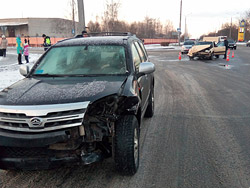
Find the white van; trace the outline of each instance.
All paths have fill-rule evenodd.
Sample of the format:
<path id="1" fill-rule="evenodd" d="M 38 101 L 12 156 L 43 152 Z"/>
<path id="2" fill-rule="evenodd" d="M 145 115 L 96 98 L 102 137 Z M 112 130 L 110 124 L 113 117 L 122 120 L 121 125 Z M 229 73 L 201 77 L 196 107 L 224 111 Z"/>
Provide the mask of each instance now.
<path id="1" fill-rule="evenodd" d="M 227 36 L 219 36 L 219 42 L 222 41 L 224 41 L 225 38 L 227 38 Z"/>

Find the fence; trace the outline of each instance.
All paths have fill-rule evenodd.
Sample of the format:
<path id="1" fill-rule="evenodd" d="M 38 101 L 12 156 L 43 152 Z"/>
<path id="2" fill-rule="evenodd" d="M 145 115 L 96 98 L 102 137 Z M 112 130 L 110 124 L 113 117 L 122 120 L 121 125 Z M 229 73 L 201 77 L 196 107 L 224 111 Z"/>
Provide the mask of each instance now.
<path id="1" fill-rule="evenodd" d="M 144 39 L 144 44 L 161 44 L 162 42 L 177 43 L 178 41 L 178 39 Z"/>
<path id="2" fill-rule="evenodd" d="M 22 42 L 24 43 L 24 38 L 29 39 L 30 45 L 32 47 L 42 47 L 44 39 L 41 37 L 28 37 L 30 38 L 25 37 L 21 37 Z M 161 44 L 163 42 L 175 43 L 178 42 L 178 39 L 144 39 L 144 44 Z M 10 46 L 16 46 L 16 38 L 14 37 L 7 37 L 9 47 Z M 65 39 L 66 38 L 61 38 L 51 37 L 51 43 L 54 44 L 61 40 Z"/>
<path id="3" fill-rule="evenodd" d="M 21 40 L 24 44 L 24 39 L 27 38 L 25 39 L 29 39 L 30 46 L 33 47 L 42 47 L 43 45 L 44 39 L 41 37 L 21 37 Z M 16 38 L 14 37 L 7 37 L 8 42 L 8 46 L 16 46 Z M 53 37 L 49 38 L 51 39 L 51 44 L 54 44 L 61 40 L 65 39 L 63 38 L 58 38 Z"/>

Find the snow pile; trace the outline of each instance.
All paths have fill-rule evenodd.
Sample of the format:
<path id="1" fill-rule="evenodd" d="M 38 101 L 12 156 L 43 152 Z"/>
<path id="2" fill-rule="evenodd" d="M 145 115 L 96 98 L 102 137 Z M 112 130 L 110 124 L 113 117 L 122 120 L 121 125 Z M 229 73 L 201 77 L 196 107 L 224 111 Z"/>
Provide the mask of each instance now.
<path id="1" fill-rule="evenodd" d="M 0 91 L 3 89 L 24 78 L 19 72 L 19 67 L 21 66 L 17 64 L 17 60 L 16 58 L 12 59 L 14 58 L 5 57 L 8 62 L 8 64 L 4 63 L 3 62 L 4 57 L 0 57 Z M 30 60 L 29 66 L 31 67 L 33 66 L 35 61 L 42 55 L 40 54 L 31 54 L 29 57 L 29 62 Z M 23 59 L 23 63 L 25 64 L 24 57 Z"/>
<path id="2" fill-rule="evenodd" d="M 164 50 L 162 49 L 166 50 L 164 49 L 171 50 L 179 50 L 182 48 L 179 46 L 172 46 L 171 44 L 168 46 L 162 46 L 159 44 L 152 44 L 148 45 L 145 45 L 146 50 L 162 50 L 160 49 Z"/>

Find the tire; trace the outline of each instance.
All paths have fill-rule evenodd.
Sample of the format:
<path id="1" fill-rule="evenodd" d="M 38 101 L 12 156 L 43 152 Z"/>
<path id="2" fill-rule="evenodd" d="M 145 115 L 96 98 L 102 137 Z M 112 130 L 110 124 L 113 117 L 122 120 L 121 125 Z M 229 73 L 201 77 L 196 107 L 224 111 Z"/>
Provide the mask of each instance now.
<path id="1" fill-rule="evenodd" d="M 190 56 L 189 55 L 189 60 L 193 60 L 194 58 Z"/>
<path id="2" fill-rule="evenodd" d="M 214 58 L 214 54 L 213 52 L 209 58 L 211 60 L 215 59 Z"/>
<path id="3" fill-rule="evenodd" d="M 139 165 L 139 142 L 140 134 L 138 121 L 135 115 L 126 115 L 120 118 L 116 123 L 115 127 L 114 146 L 114 152 L 113 150 L 114 155 L 114 159 L 116 170 L 122 174 L 127 175 L 133 175 L 137 172 Z"/>
<path id="4" fill-rule="evenodd" d="M 237 47 L 234 47 L 235 51 Z"/>
<path id="5" fill-rule="evenodd" d="M 144 116 L 148 118 L 149 118 L 153 117 L 154 113 L 154 89 L 155 88 L 151 89 L 151 91 L 148 101 L 148 105 Z"/>
<path id="6" fill-rule="evenodd" d="M 219 56 L 219 55 L 215 55 L 215 56 L 218 60 Z"/>

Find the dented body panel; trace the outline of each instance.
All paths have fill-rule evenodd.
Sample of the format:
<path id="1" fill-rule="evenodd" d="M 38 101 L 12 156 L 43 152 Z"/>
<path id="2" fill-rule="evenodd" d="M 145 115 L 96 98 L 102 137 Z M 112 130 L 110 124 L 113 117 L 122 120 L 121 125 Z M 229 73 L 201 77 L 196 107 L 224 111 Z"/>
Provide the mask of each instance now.
<path id="1" fill-rule="evenodd" d="M 212 41 L 204 41 L 204 45 L 203 42 L 198 42 L 201 44 L 197 45 L 193 46 L 189 51 L 187 55 L 191 58 L 197 57 L 202 58 L 207 58 L 211 59 L 214 57 L 212 56 L 224 55 L 225 53 L 225 46 L 218 46 Z"/>

